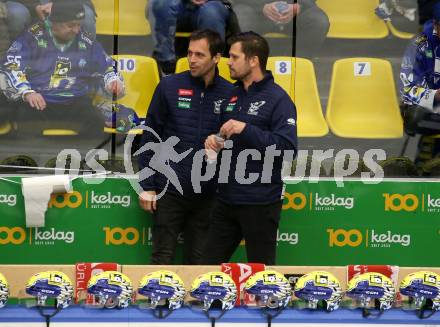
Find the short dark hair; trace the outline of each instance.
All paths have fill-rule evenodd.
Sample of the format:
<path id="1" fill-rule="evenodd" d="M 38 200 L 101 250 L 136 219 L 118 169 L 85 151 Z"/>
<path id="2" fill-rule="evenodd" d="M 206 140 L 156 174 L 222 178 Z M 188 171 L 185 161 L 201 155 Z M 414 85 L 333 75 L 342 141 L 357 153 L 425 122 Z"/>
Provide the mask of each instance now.
<path id="1" fill-rule="evenodd" d="M 212 57 L 216 56 L 218 54 L 222 55 L 224 48 L 224 43 L 219 33 L 209 29 L 205 29 L 201 30 L 197 30 L 191 33 L 190 38 L 189 36 L 189 41 L 194 41 L 203 39 L 207 39 L 207 41 L 209 45 L 209 49 Z"/>
<path id="2" fill-rule="evenodd" d="M 260 35 L 252 31 L 247 32 L 243 32 L 231 37 L 229 40 L 229 47 L 236 43 L 241 42 L 242 50 L 246 58 L 248 59 L 254 56 L 258 56 L 260 64 L 260 68 L 263 73 L 266 71 L 266 66 L 269 55 L 269 47 L 268 43 L 266 39 Z"/>

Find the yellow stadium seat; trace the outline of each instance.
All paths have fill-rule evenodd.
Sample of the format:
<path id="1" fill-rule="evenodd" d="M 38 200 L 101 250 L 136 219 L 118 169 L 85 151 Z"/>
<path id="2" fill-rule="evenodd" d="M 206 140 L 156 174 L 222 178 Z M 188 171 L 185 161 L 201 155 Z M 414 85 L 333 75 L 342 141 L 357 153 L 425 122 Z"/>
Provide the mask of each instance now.
<path id="1" fill-rule="evenodd" d="M 149 23 L 145 16 L 145 9 L 148 3 L 148 0 L 93 0 L 97 13 L 97 22 L 96 24 L 97 34 L 110 35 L 151 35 L 151 28 Z"/>
<path id="2" fill-rule="evenodd" d="M 330 28 L 327 37 L 332 38 L 345 38 L 370 39 L 385 38 L 388 34 L 388 29 L 384 21 L 377 17 L 374 10 L 379 5 L 379 0 L 317 0 L 317 5 L 328 15 L 330 22 Z"/>
<path id="3" fill-rule="evenodd" d="M 309 60 L 301 58 L 283 57 L 269 57 L 267 65 L 267 69 L 272 71 L 276 83 L 280 85 L 290 96 L 296 105 L 298 122 L 298 136 L 303 137 L 318 137 L 326 135 L 329 130 L 323 115 L 317 85 L 313 63 Z"/>
<path id="4" fill-rule="evenodd" d="M 228 62 L 228 58 L 222 57 L 218 65 L 220 76 L 233 83 L 236 81 L 230 78 L 229 68 L 227 64 Z M 176 65 L 176 69 L 175 72 L 178 73 L 183 72 L 189 70 L 189 64 L 187 58 L 181 58 L 177 61 Z"/>
<path id="5" fill-rule="evenodd" d="M 387 26 L 392 34 L 393 35 L 399 38 L 404 39 L 410 39 L 414 37 L 415 35 L 414 33 L 410 33 L 401 31 L 395 28 L 395 26 L 389 21 L 387 21 Z"/>
<path id="6" fill-rule="evenodd" d="M 45 136 L 74 136 L 78 135 L 77 131 L 72 130 L 68 129 L 46 129 L 41 133 Z"/>
<path id="7" fill-rule="evenodd" d="M 157 64 L 153 58 L 135 55 L 117 55 L 112 57 L 118 61 L 118 69 L 124 78 L 126 90 L 125 91 L 126 95 L 118 100 L 117 102 L 133 109 L 134 109 L 140 118 L 144 118 L 155 89 L 159 82 L 159 76 Z"/>
<path id="8" fill-rule="evenodd" d="M 12 129 L 12 127 L 11 123 L 7 122 L 7 123 L 0 124 L 0 135 L 5 135 L 9 133 Z"/>
<path id="9" fill-rule="evenodd" d="M 389 138 L 400 138 L 403 134 L 403 124 L 400 112 L 396 93 L 391 64 L 387 60 L 372 58 L 349 58 L 338 60 L 334 63 L 326 115 L 328 125 L 334 134 L 341 137 L 374 139 Z"/>

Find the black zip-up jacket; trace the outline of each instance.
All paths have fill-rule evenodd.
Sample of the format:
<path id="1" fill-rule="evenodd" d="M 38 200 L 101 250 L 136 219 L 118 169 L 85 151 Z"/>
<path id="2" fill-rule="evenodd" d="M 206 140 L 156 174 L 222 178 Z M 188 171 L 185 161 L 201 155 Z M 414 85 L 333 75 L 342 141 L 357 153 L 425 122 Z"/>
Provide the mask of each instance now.
<path id="1" fill-rule="evenodd" d="M 280 86 L 275 83 L 271 72 L 267 72 L 263 80 L 259 82 L 251 84 L 247 92 L 241 83 L 237 81 L 233 96 L 222 105 L 221 124 L 226 123 L 230 118 L 246 123 L 244 130 L 239 134 L 231 136 L 233 143 L 232 150 L 224 149 L 221 154 L 223 162 L 226 151 L 232 151 L 231 162 L 228 181 L 221 180 L 225 175 L 220 168 L 218 190 L 218 199 L 229 204 L 245 204 L 258 205 L 274 203 L 281 200 L 283 185 L 281 175 L 283 156 L 283 150 L 293 150 L 296 156 L 297 148 L 297 121 L 296 108 L 290 97 Z M 266 149 L 274 145 L 276 150 L 281 150 L 281 154 L 274 157 L 272 166 L 269 159 L 264 166 Z M 236 175 L 243 177 L 242 170 L 247 184 L 241 184 Z M 256 151 L 260 154 L 260 158 L 249 153 Z M 252 174 L 259 177 L 252 182 Z M 262 178 L 264 170 L 264 181 Z"/>
<path id="2" fill-rule="evenodd" d="M 174 149 L 177 153 L 181 154 L 192 148 L 191 152 L 178 162 L 169 161 L 169 168 L 176 173 L 183 191 L 183 196 L 191 197 L 195 195 L 191 180 L 191 172 L 194 154 L 199 150 L 204 149 L 204 142 L 209 135 L 218 133 L 220 126 L 220 102 L 226 102 L 235 87 L 216 73 L 214 82 L 206 88 L 203 80 L 192 77 L 189 71 L 164 77 L 157 87 L 154 94 L 146 116 L 145 125 L 154 130 L 163 142 L 174 135 L 180 140 L 175 144 Z M 167 179 L 162 173 L 157 172 L 139 183 L 144 190 L 153 190 L 158 193 L 162 191 L 167 183 Z M 201 194 L 205 196 L 214 195 L 216 188 L 216 178 L 212 179 L 202 184 Z M 139 158 L 140 170 L 146 167 L 154 168 L 150 161 L 153 156 L 153 151 L 144 151 Z M 144 131 L 141 144 L 144 145 L 150 142 L 159 142 L 152 132 Z M 169 183 L 167 192 L 180 194 L 173 184 Z M 172 154 L 168 151 L 162 155 L 168 156 Z"/>

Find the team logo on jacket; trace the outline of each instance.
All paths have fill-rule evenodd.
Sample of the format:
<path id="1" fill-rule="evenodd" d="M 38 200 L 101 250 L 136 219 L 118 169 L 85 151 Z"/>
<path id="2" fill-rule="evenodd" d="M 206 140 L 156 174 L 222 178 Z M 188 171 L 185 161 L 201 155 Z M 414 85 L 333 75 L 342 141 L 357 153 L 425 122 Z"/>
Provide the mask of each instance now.
<path id="1" fill-rule="evenodd" d="M 228 104 L 228 105 L 225 110 L 226 112 L 230 112 L 234 110 L 237 103 L 238 98 L 237 96 L 233 96 L 230 100 Z"/>
<path id="2" fill-rule="evenodd" d="M 214 101 L 214 113 L 216 114 L 220 114 L 221 108 L 221 104 L 226 100 L 224 99 L 220 99 L 216 101 Z"/>
<path id="3" fill-rule="evenodd" d="M 260 101 L 256 102 L 250 103 L 250 106 L 247 113 L 251 115 L 258 115 L 258 110 L 267 102 L 265 101 Z"/>
<path id="4" fill-rule="evenodd" d="M 179 94 L 178 100 L 177 107 L 181 109 L 189 109 L 191 108 L 191 104 L 192 98 L 189 98 L 194 95 L 194 91 L 189 89 L 179 89 L 178 92 L 178 96 Z"/>
<path id="5" fill-rule="evenodd" d="M 295 126 L 296 124 L 296 120 L 293 118 L 288 118 L 287 120 L 287 124 L 290 125 Z"/>

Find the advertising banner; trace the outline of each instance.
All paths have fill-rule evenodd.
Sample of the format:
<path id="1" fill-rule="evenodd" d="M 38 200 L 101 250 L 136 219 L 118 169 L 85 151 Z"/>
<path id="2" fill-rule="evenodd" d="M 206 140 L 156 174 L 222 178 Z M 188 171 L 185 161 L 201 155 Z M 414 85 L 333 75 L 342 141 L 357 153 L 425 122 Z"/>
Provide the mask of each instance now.
<path id="1" fill-rule="evenodd" d="M 409 181 L 387 180 L 377 184 L 366 184 L 356 180 L 344 181 L 344 188 L 337 187 L 334 181 L 327 180 L 311 183 L 307 181 L 287 180 L 280 227 L 277 237 L 278 242 L 277 265 L 333 265 L 338 266 L 363 264 L 372 265 L 423 266 L 440 267 L 440 257 L 436 255 L 434 250 L 440 247 L 440 184 L 428 181 Z M 24 203 L 20 185 L 0 180 L 0 263 L 5 264 L 73 264 L 79 262 L 116 262 L 120 264 L 148 264 L 151 253 L 151 216 L 138 206 L 138 196 L 125 178 L 108 178 L 99 185 L 87 184 L 82 178 L 73 180 L 73 192 L 61 195 L 53 195 L 49 201 L 45 226 L 41 228 L 25 228 Z M 246 262 L 244 247 L 240 246 L 232 260 L 238 262 Z M 179 238 L 179 246 L 176 263 L 180 262 L 183 237 Z M 17 176 L 10 180 L 21 181 Z"/>

